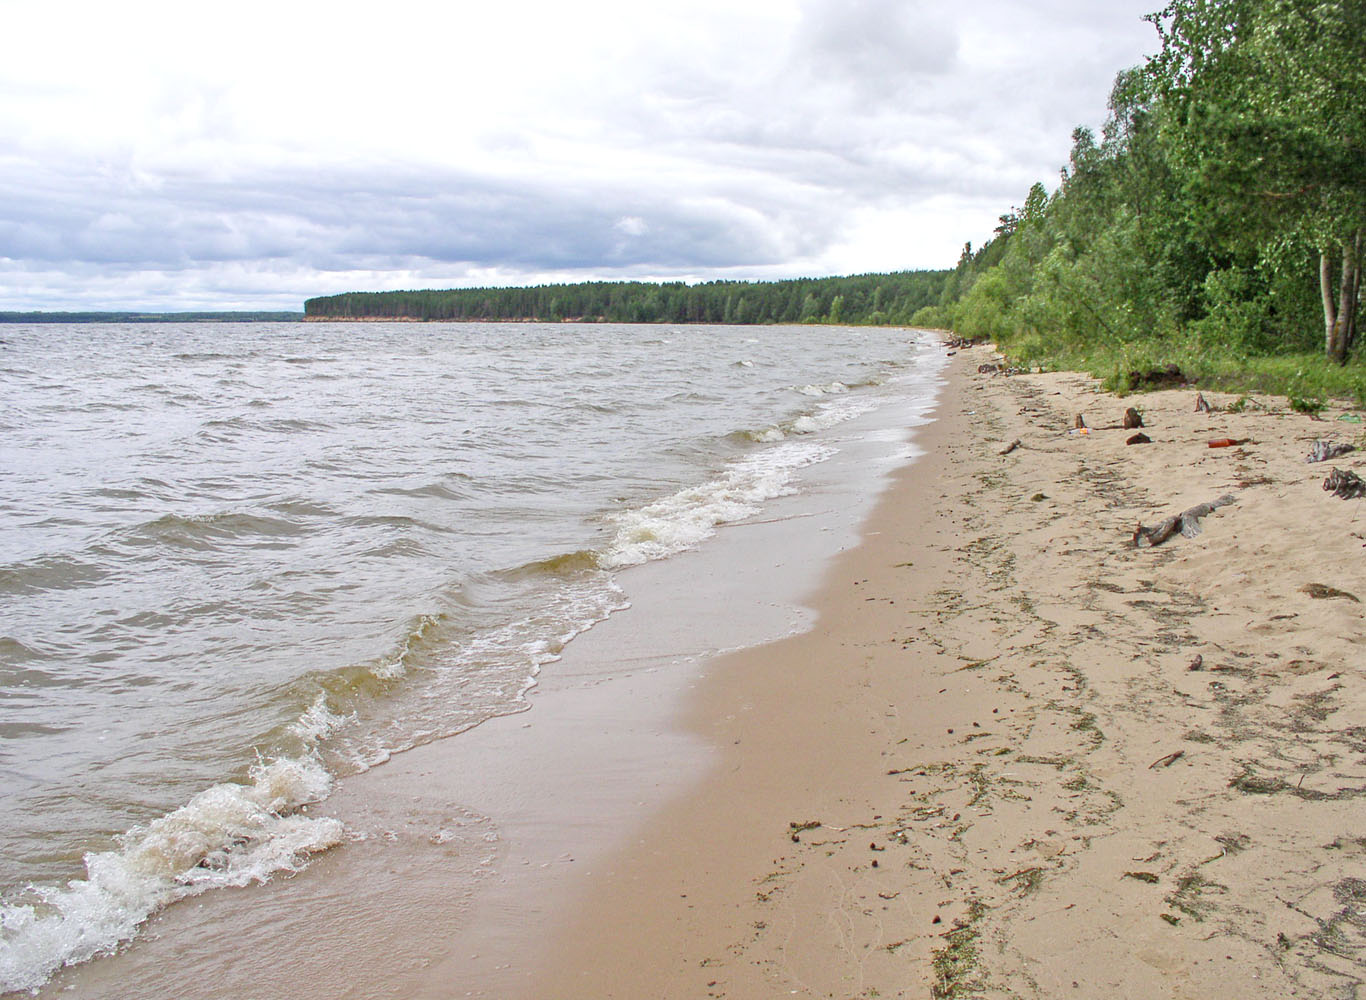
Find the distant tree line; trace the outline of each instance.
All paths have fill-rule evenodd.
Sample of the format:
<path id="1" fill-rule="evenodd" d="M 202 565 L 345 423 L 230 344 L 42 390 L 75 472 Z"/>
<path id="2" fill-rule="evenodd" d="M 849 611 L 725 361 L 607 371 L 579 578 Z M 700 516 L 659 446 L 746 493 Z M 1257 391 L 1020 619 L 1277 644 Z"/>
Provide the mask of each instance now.
<path id="1" fill-rule="evenodd" d="M 303 313 L 291 311 L 221 312 L 181 312 L 159 313 L 131 312 L 50 312 L 35 311 L 25 312 L 0 312 L 0 323 L 152 323 L 185 322 L 295 322 L 303 320 Z"/>
<path id="2" fill-rule="evenodd" d="M 916 316 L 916 322 L 996 340 L 1021 359 L 1158 341 L 1187 350 L 1245 357 L 1314 353 L 1340 365 L 1358 357 L 1363 233 L 1366 228 L 1366 4 L 1358 0 L 1177 0 L 1147 18 L 1157 30 L 1160 49 L 1141 66 L 1119 74 L 1109 101 L 1109 116 L 1099 139 L 1083 127 L 1074 132 L 1071 156 L 1054 193 L 1036 183 L 1020 207 L 1002 216 L 994 238 L 977 250 L 967 245 L 937 304 Z"/>
<path id="3" fill-rule="evenodd" d="M 577 321 L 637 323 L 775 324 L 779 323 L 906 324 L 924 307 L 940 302 L 945 281 L 952 271 L 907 271 L 903 272 L 765 282 L 717 281 L 703 283 L 593 282 L 516 287 L 345 293 L 306 300 L 305 315 L 312 319 L 406 319 L 440 321 Z"/>

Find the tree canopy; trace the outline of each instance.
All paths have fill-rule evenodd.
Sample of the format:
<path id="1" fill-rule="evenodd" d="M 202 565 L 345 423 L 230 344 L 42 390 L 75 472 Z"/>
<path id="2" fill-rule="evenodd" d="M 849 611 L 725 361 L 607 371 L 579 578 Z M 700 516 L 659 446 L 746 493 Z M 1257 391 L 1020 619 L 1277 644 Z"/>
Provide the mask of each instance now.
<path id="1" fill-rule="evenodd" d="M 1143 65 L 1120 73 L 1110 97 L 1109 115 L 1100 141 L 1085 128 L 1074 132 L 1072 155 L 1053 194 L 1036 184 L 1022 208 L 1003 216 L 994 240 L 961 260 L 938 307 L 922 316 L 972 336 L 995 336 L 1031 349 L 1046 342 L 1121 343 L 1147 338 L 1186 338 L 1219 350 L 1259 354 L 1303 352 L 1317 341 L 1331 361 L 1346 363 L 1357 344 L 1360 265 L 1366 214 L 1366 6 L 1360 0 L 1176 0 L 1150 16 L 1160 47 Z"/>

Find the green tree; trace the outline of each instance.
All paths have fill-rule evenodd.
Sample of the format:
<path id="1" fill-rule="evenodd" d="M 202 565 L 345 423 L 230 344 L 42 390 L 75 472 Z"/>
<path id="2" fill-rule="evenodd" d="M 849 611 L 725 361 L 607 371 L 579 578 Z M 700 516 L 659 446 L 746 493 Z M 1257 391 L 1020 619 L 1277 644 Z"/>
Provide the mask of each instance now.
<path id="1" fill-rule="evenodd" d="M 1313 278 L 1320 290 L 1327 357 L 1344 363 L 1356 340 L 1363 232 L 1366 223 L 1366 11 L 1361 0 L 1177 0 L 1150 18 L 1159 31 L 1163 49 L 1149 64 L 1149 73 L 1162 108 L 1164 141 L 1185 180 L 1196 226 L 1205 239 L 1274 266 L 1278 256 L 1265 251 L 1298 241 L 1317 250 Z"/>

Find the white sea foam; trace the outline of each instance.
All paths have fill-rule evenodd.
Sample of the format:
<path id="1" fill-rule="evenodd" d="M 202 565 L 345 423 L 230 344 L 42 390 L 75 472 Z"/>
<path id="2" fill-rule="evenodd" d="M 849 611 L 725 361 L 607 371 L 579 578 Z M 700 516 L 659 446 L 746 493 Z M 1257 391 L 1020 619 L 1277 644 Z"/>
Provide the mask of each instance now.
<path id="1" fill-rule="evenodd" d="M 757 511 L 761 502 L 787 493 L 793 472 L 829 457 L 834 449 L 809 442 L 787 442 L 731 464 L 721 476 L 702 485 L 685 489 L 642 508 L 621 513 L 615 517 L 617 531 L 602 560 L 608 568 L 618 568 L 659 559 L 690 549 L 714 534 L 718 525 L 742 519 Z"/>
<path id="2" fill-rule="evenodd" d="M 371 672 L 377 679 L 387 681 L 403 677 L 407 673 L 408 661 L 415 644 L 421 640 L 430 628 L 438 623 L 438 617 L 433 615 L 421 615 L 408 631 L 400 647 L 390 655 L 382 659 L 371 668 Z"/>
<path id="3" fill-rule="evenodd" d="M 338 715 L 329 709 L 325 694 L 320 693 L 310 707 L 288 728 L 305 746 L 315 747 L 342 726 L 352 716 L 346 715 Z"/>
<path id="4" fill-rule="evenodd" d="M 86 878 L 69 881 L 64 887 L 29 887 L 20 898 L 0 904 L 0 992 L 37 988 L 62 966 L 111 952 L 122 942 L 132 938 L 141 922 L 169 903 L 214 888 L 267 880 L 273 872 L 298 870 L 307 856 L 340 843 L 344 829 L 336 819 L 303 816 L 304 805 L 325 797 L 332 781 L 319 761 L 307 758 L 300 760 L 276 760 L 253 767 L 247 784 L 225 783 L 204 790 L 180 808 L 124 835 L 122 849 L 86 854 Z"/>
<path id="5" fill-rule="evenodd" d="M 849 392 L 849 387 L 843 383 L 837 381 L 824 385 L 809 384 L 797 388 L 797 391 L 804 395 L 817 397 L 832 394 L 841 394 Z"/>
<path id="6" fill-rule="evenodd" d="M 781 424 L 748 433 L 748 437 L 758 443 L 767 443 L 781 441 L 791 436 L 809 435 L 830 428 L 875 409 L 880 404 L 874 399 L 850 396 L 823 402 L 812 411 L 798 416 Z"/>

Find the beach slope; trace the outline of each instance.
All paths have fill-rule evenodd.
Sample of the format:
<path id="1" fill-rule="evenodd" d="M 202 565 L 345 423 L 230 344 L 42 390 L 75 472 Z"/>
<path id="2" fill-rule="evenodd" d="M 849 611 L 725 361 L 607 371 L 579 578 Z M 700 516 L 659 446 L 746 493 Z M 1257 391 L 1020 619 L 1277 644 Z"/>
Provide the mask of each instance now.
<path id="1" fill-rule="evenodd" d="M 1009 375 L 977 371 L 998 359 L 981 347 L 958 352 L 936 423 L 916 438 L 928 453 L 902 473 L 869 522 L 861 545 L 839 557 L 812 603 L 820 617 L 811 632 L 733 655 L 715 666 L 688 705 L 688 724 L 721 758 L 708 777 L 653 818 L 581 891 L 525 996 L 566 998 L 969 997 L 1354 997 L 1366 976 L 1366 527 L 1366 500 L 1339 500 L 1321 487 L 1331 467 L 1366 471 L 1360 451 L 1320 465 L 1304 461 L 1315 439 L 1361 442 L 1361 425 L 1290 412 L 1283 399 L 1205 394 L 1214 411 L 1197 413 L 1193 387 L 1117 399 L 1080 374 Z M 1226 496 L 1195 535 L 1137 548 L 1135 529 Z M 1121 420 L 1129 405 L 1140 409 L 1149 443 L 1129 445 Z"/>

